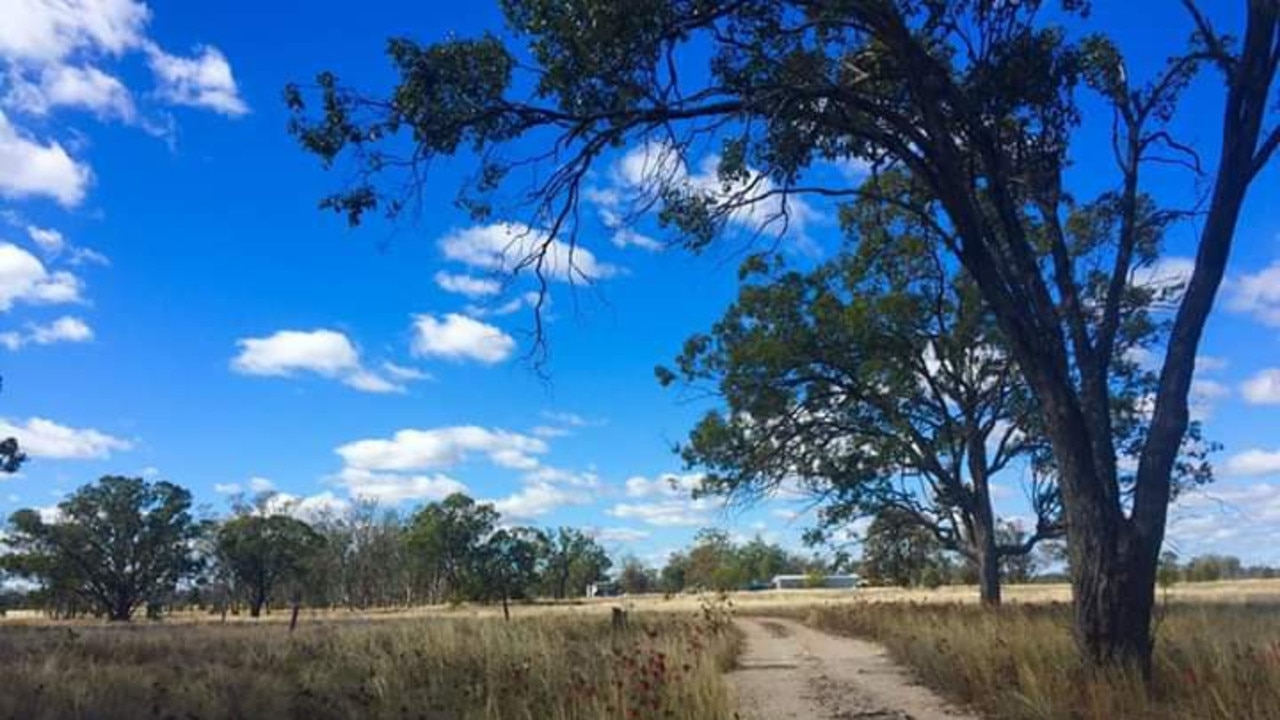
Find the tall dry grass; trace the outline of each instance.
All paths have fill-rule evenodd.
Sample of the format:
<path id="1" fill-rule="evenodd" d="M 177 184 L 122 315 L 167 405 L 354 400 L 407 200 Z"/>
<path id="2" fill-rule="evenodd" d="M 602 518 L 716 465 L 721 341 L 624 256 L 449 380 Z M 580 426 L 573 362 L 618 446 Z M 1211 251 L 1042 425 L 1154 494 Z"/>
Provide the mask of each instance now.
<path id="1" fill-rule="evenodd" d="M 1160 624 L 1153 682 L 1146 688 L 1137 673 L 1114 673 L 1101 677 L 1082 669 L 1069 632 L 1069 607 L 1064 604 L 1006 606 L 995 613 L 970 605 L 874 603 L 794 609 L 788 612 L 823 630 L 873 639 L 886 645 L 897 659 L 912 668 L 926 685 L 991 717 L 1012 720 L 1247 720 L 1280 720 L 1280 605 L 1172 603 L 1166 607 Z"/>
<path id="2" fill-rule="evenodd" d="M 653 720 L 670 718 L 731 719 L 734 710 L 722 674 L 736 653 L 737 638 L 726 625 L 691 616 L 639 617 L 621 631 L 612 630 L 608 619 L 596 616 L 547 616 L 514 620 L 439 618 L 302 626 L 292 637 L 278 624 L 97 627 L 15 626 L 0 629 L 0 718 L 95 718 L 420 718 L 434 720 Z"/>

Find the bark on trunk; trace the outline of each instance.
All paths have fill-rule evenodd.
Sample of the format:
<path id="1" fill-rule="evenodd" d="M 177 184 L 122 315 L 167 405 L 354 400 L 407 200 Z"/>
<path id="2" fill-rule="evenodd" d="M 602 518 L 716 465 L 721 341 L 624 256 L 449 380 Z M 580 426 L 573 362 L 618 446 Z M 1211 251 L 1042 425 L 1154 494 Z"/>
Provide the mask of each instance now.
<path id="1" fill-rule="evenodd" d="M 1125 665 L 1138 668 L 1145 676 L 1150 676 L 1153 645 L 1152 623 L 1155 600 L 1156 556 L 1137 542 L 1129 528 L 1122 528 L 1115 544 L 1110 547 L 1094 547 L 1083 553 L 1073 552 L 1072 576 L 1076 615 L 1075 620 L 1076 639 L 1086 661 L 1094 666 Z"/>
<path id="2" fill-rule="evenodd" d="M 983 606 L 993 607 L 1000 606 L 1002 599 L 1001 590 L 1000 565 L 996 547 L 994 533 L 989 533 L 987 538 L 981 542 L 978 553 L 978 561 L 980 596 Z"/>

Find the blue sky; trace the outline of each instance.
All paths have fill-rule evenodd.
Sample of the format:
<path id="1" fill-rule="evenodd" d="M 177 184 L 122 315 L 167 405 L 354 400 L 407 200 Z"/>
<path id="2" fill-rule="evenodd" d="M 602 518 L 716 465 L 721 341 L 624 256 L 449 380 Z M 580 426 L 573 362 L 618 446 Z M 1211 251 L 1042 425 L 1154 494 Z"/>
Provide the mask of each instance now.
<path id="1" fill-rule="evenodd" d="M 271 487 L 313 508 L 368 496 L 406 509 L 456 488 L 498 504 L 514 522 L 593 526 L 610 546 L 656 560 L 707 524 L 796 543 L 806 518 L 790 519 L 801 504 L 783 498 L 740 513 L 690 501 L 657 478 L 682 471 L 671 451 L 705 406 L 656 385 L 651 369 L 673 358 L 686 336 L 710 326 L 734 294 L 736 261 L 729 247 L 701 257 L 649 248 L 644 236 L 620 235 L 596 223 L 589 286 L 553 283 L 547 383 L 524 362 L 532 319 L 518 284 L 494 289 L 492 247 L 504 241 L 502 227 L 472 225 L 449 204 L 465 165 L 441 165 L 431 177 L 435 195 L 416 222 L 395 228 L 375 223 L 353 232 L 314 205 L 340 178 L 324 173 L 286 134 L 281 88 L 329 67 L 354 84 L 378 89 L 392 81 L 381 51 L 386 37 L 404 33 L 424 41 L 502 29 L 495 3 L 454 4 L 443 18 L 433 3 L 365 2 L 356 13 L 343 3 L 142 3 L 135 0 L 8 0 L 0 40 L 0 295 L 0 417 L 34 457 L 19 476 L 0 480 L 0 511 L 55 504 L 62 493 L 106 473 L 159 475 L 192 488 L 201 502 L 223 510 L 229 493 Z M 1210 437 L 1222 443 L 1218 484 L 1175 507 L 1171 540 L 1180 552 L 1231 551 L 1251 561 L 1279 563 L 1280 473 L 1280 219 L 1270 210 L 1280 199 L 1274 167 L 1258 179 L 1245 212 L 1229 279 L 1203 345 L 1197 407 Z M 1177 128 L 1183 137 L 1211 148 L 1219 126 L 1220 91 L 1210 77 L 1193 88 Z M 1120 36 L 1136 74 L 1157 67 L 1187 24 L 1170 3 L 1172 34 Z M 802 231 L 787 239 L 797 263 L 819 257 L 836 243 L 830 208 L 811 206 Z M 609 193 L 627 189 L 627 157 L 622 152 L 592 180 L 597 212 L 609 210 Z M 1105 175 L 1099 143 L 1081 142 L 1075 174 L 1083 186 Z M 1147 27 L 1140 8 L 1110 7 L 1095 13 L 1107 27 Z M 1181 270 L 1194 227 L 1171 232 L 1163 273 Z M 1195 183 L 1171 175 L 1156 186 L 1171 199 L 1187 197 Z M 1013 490 L 1000 503 L 1008 516 L 1023 512 Z M 1223 28 L 1238 19 L 1223 11 Z"/>

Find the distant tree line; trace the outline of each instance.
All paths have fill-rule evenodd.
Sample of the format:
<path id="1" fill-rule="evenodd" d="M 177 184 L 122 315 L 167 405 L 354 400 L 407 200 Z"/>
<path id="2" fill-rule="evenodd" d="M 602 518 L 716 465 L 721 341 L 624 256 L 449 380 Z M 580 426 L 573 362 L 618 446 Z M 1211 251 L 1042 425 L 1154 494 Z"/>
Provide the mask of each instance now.
<path id="1" fill-rule="evenodd" d="M 1239 557 L 1219 554 L 1206 554 L 1195 556 L 1184 562 L 1172 550 L 1162 553 L 1158 578 L 1160 585 L 1167 587 L 1182 582 L 1209 582 L 1246 579 L 1267 579 L 1280 577 L 1280 569 L 1264 565 L 1244 566 Z"/>
<path id="2" fill-rule="evenodd" d="M 228 517 L 199 519 L 193 511 L 191 492 L 170 482 L 110 476 L 76 490 L 51 513 L 24 508 L 10 516 L 0 568 L 9 578 L 4 604 L 39 608 L 57 617 L 94 616 L 127 621 L 142 608 L 152 617 L 169 608 L 194 608 L 222 614 L 245 612 L 254 617 L 279 606 L 359 609 L 463 601 L 502 603 L 539 597 L 567 598 L 584 595 L 589 584 L 604 578 L 612 563 L 606 551 L 594 538 L 577 528 L 501 527 L 496 509 L 460 493 L 423 505 L 409 515 L 361 504 L 341 512 L 323 512 L 305 522 L 278 496 L 264 494 L 251 500 L 237 499 Z"/>

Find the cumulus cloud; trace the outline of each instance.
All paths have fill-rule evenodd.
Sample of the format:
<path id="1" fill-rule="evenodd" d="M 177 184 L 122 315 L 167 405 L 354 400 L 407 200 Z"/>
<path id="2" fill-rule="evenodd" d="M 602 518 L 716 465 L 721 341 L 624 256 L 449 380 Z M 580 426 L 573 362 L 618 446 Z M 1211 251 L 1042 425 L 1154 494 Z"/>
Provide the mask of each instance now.
<path id="1" fill-rule="evenodd" d="M 1155 262 L 1134 269 L 1131 274 L 1131 284 L 1135 286 L 1170 291 L 1181 291 L 1189 281 L 1195 266 L 1195 260 L 1189 257 L 1173 256 L 1159 258 Z"/>
<path id="2" fill-rule="evenodd" d="M 501 292 L 502 287 L 500 282 L 495 279 L 478 277 L 462 273 L 452 273 L 441 270 L 434 275 L 435 284 L 447 292 L 463 295 L 470 298 L 477 298 L 495 295 Z"/>
<path id="3" fill-rule="evenodd" d="M 25 229 L 32 241 L 48 256 L 58 256 L 68 245 L 62 233 L 54 229 L 29 226 Z"/>
<path id="4" fill-rule="evenodd" d="M 183 57 L 167 53 L 153 43 L 146 45 L 147 60 L 157 80 L 157 95 L 171 104 L 209 109 L 227 116 L 239 116 L 248 112 L 248 107 L 241 97 L 227 59 L 217 48 L 210 46 L 196 46 L 191 57 Z"/>
<path id="5" fill-rule="evenodd" d="M 1274 327 L 1280 327 L 1280 261 L 1276 261 L 1254 273 L 1248 273 L 1232 278 L 1227 284 L 1227 298 L 1226 307 L 1231 311 L 1250 314 L 1261 323 Z"/>
<path id="6" fill-rule="evenodd" d="M 1251 449 L 1230 456 L 1223 465 L 1223 470 L 1226 475 L 1233 476 L 1251 476 L 1280 475 L 1280 450 L 1270 451 L 1259 449 Z"/>
<path id="7" fill-rule="evenodd" d="M 1242 395 L 1247 402 L 1254 404 L 1280 404 L 1280 368 L 1267 368 L 1259 372 L 1242 384 L 1240 389 Z"/>
<path id="8" fill-rule="evenodd" d="M 34 417 L 21 424 L 7 419 L 0 419 L 0 437 L 15 437 L 25 453 L 34 458 L 85 460 L 109 458 L 113 452 L 131 450 L 132 442 L 89 428 L 72 428 L 44 418 Z"/>
<path id="9" fill-rule="evenodd" d="M 82 284 L 78 277 L 66 271 L 50 272 L 40 260 L 26 250 L 10 243 L 0 243 L 0 311 L 7 311 L 16 303 L 43 304 L 72 303 L 81 301 Z"/>
<path id="10" fill-rule="evenodd" d="M 145 3 L 127 0 L 9 0 L 5 20 L 0 26 L 0 56 L 30 64 L 46 63 L 63 60 L 74 53 L 93 50 L 113 55 L 119 55 L 143 42 L 145 27 L 150 18 L 150 11 Z"/>
<path id="11" fill-rule="evenodd" d="M 429 314 L 415 315 L 413 328 L 414 332 L 411 348 L 416 357 L 435 357 L 458 361 L 472 360 L 485 364 L 494 364 L 507 359 L 514 351 L 516 344 L 513 338 L 498 328 L 461 314 L 449 313 L 441 319 Z"/>
<path id="12" fill-rule="evenodd" d="M 599 527 L 597 528 L 590 528 L 586 531 L 590 536 L 603 543 L 634 543 L 642 541 L 650 537 L 651 533 L 645 530 L 625 527 Z"/>
<path id="13" fill-rule="evenodd" d="M 643 144 L 625 153 L 615 164 L 610 174 L 611 187 L 591 190 L 587 197 L 598 206 L 601 221 L 612 233 L 612 242 L 619 247 L 635 247 L 655 251 L 664 248 L 663 243 L 638 231 L 634 225 L 650 211 L 663 191 L 671 190 L 705 199 L 722 213 L 731 228 L 752 233 L 788 233 L 806 253 L 813 250 L 807 236 L 808 228 L 822 219 L 821 214 L 800 196 L 784 198 L 773 180 L 749 167 L 742 178 L 722 179 L 719 174 L 721 158 L 714 154 L 704 157 L 695 168 L 690 166 L 683 153 L 668 143 L 656 141 Z"/>
<path id="14" fill-rule="evenodd" d="M 645 498 L 657 496 L 672 497 L 691 497 L 692 492 L 701 486 L 704 476 L 700 473 L 680 475 L 669 473 L 650 479 L 640 476 L 633 476 L 625 481 L 626 496 L 633 498 Z"/>
<path id="15" fill-rule="evenodd" d="M 278 377 L 293 377 L 303 372 L 337 380 L 357 390 L 374 393 L 404 392 L 403 386 L 365 367 L 356 347 L 346 335 L 338 331 L 320 329 L 308 331 L 283 330 L 266 337 L 242 339 L 236 342 L 241 352 L 230 361 L 232 370 L 243 375 Z M 395 379 L 402 380 L 409 379 L 402 374 Z"/>
<path id="16" fill-rule="evenodd" d="M 504 516 L 515 519 L 529 519 L 544 516 L 563 506 L 590 504 L 594 498 L 588 493 L 548 482 L 531 482 L 508 497 L 493 501 L 494 507 Z"/>
<path id="17" fill-rule="evenodd" d="M 541 269 L 543 275 L 549 279 L 564 281 L 588 281 L 607 278 L 617 274 L 618 268 L 600 261 L 587 249 L 549 238 L 545 231 L 517 223 L 495 223 L 472 227 L 449 233 L 440 240 L 439 246 L 446 259 L 480 270 L 503 273 L 533 272 L 535 268 L 531 258 L 541 254 L 543 258 Z"/>
<path id="18" fill-rule="evenodd" d="M 331 516 L 344 514 L 351 509 L 350 501 L 340 498 L 331 491 L 324 491 L 315 495 L 303 496 L 280 492 L 272 494 L 264 503 L 263 512 L 268 515 L 287 515 L 308 522 L 313 522 Z"/>
<path id="19" fill-rule="evenodd" d="M 436 501 L 458 492 L 469 492 L 465 484 L 443 473 L 399 473 L 377 472 L 355 467 L 346 467 L 333 480 L 345 487 L 353 497 L 385 504 L 395 504 L 406 501 Z"/>
<path id="20" fill-rule="evenodd" d="M 39 117 L 42 128 L 51 126 L 75 135 L 76 130 L 48 120 L 57 109 L 86 110 L 102 120 L 116 120 L 173 141 L 173 119 L 161 106 L 183 105 L 209 109 L 229 116 L 248 112 L 225 56 L 213 46 L 197 46 L 189 58 L 168 53 L 148 35 L 147 27 L 153 13 L 146 3 L 133 0 L 7 0 L 0 29 L 0 153 L 0 196 L 10 198 L 48 197 L 69 208 L 81 204 L 93 176 L 87 165 L 73 158 L 71 152 L 55 139 L 36 137 L 20 118 Z M 130 55 L 144 55 L 154 80 L 154 89 L 139 96 L 107 64 L 124 62 Z"/>
<path id="21" fill-rule="evenodd" d="M 1216 484 L 1182 495 L 1170 510 L 1168 537 L 1170 544 L 1179 552 L 1187 556 L 1208 552 L 1224 552 L 1246 556 L 1247 561 L 1272 563 L 1280 559 L 1274 539 L 1280 524 L 1280 485 L 1263 482 L 1250 484 Z"/>
<path id="22" fill-rule="evenodd" d="M 219 494 L 233 495 L 242 492 L 242 486 L 237 483 L 215 483 L 214 487 L 214 491 Z"/>
<path id="23" fill-rule="evenodd" d="M 81 319 L 69 316 L 65 316 L 47 324 L 29 324 L 25 332 L 11 331 L 0 333 L 0 344 L 11 350 L 16 350 L 28 344 L 46 345 L 65 342 L 74 343 L 90 342 L 94 336 L 92 329 Z"/>
<path id="24" fill-rule="evenodd" d="M 606 512 L 610 515 L 625 520 L 636 520 L 659 527 L 675 527 L 680 526 L 691 527 L 707 525 L 711 521 L 713 512 L 722 507 L 707 498 L 696 500 L 686 500 L 674 499 L 645 503 L 618 503 Z"/>
<path id="25" fill-rule="evenodd" d="M 104 119 L 117 119 L 131 124 L 139 118 L 133 96 L 126 86 L 117 78 L 93 66 L 54 65 L 42 69 L 37 80 L 14 77 L 10 88 L 4 99 L 5 104 L 15 109 L 35 115 L 45 115 L 57 108 L 63 107 L 87 110 Z"/>
<path id="26" fill-rule="evenodd" d="M 54 199 L 63 206 L 71 207 L 81 204 L 93 175 L 88 166 L 75 161 L 58 141 L 42 141 L 31 137 L 13 125 L 3 111 L 0 111 L 0 196 L 15 199 L 43 196 Z"/>
<path id="27" fill-rule="evenodd" d="M 453 426 L 430 429 L 402 429 L 388 439 L 365 439 L 343 445 L 336 450 L 349 467 L 365 470 L 399 472 L 444 469 L 458 465 L 473 455 L 482 455 L 501 467 L 524 469 L 537 466 L 536 456 L 544 454 L 550 449 L 542 439 L 498 429 L 489 429 L 476 426 Z"/>

